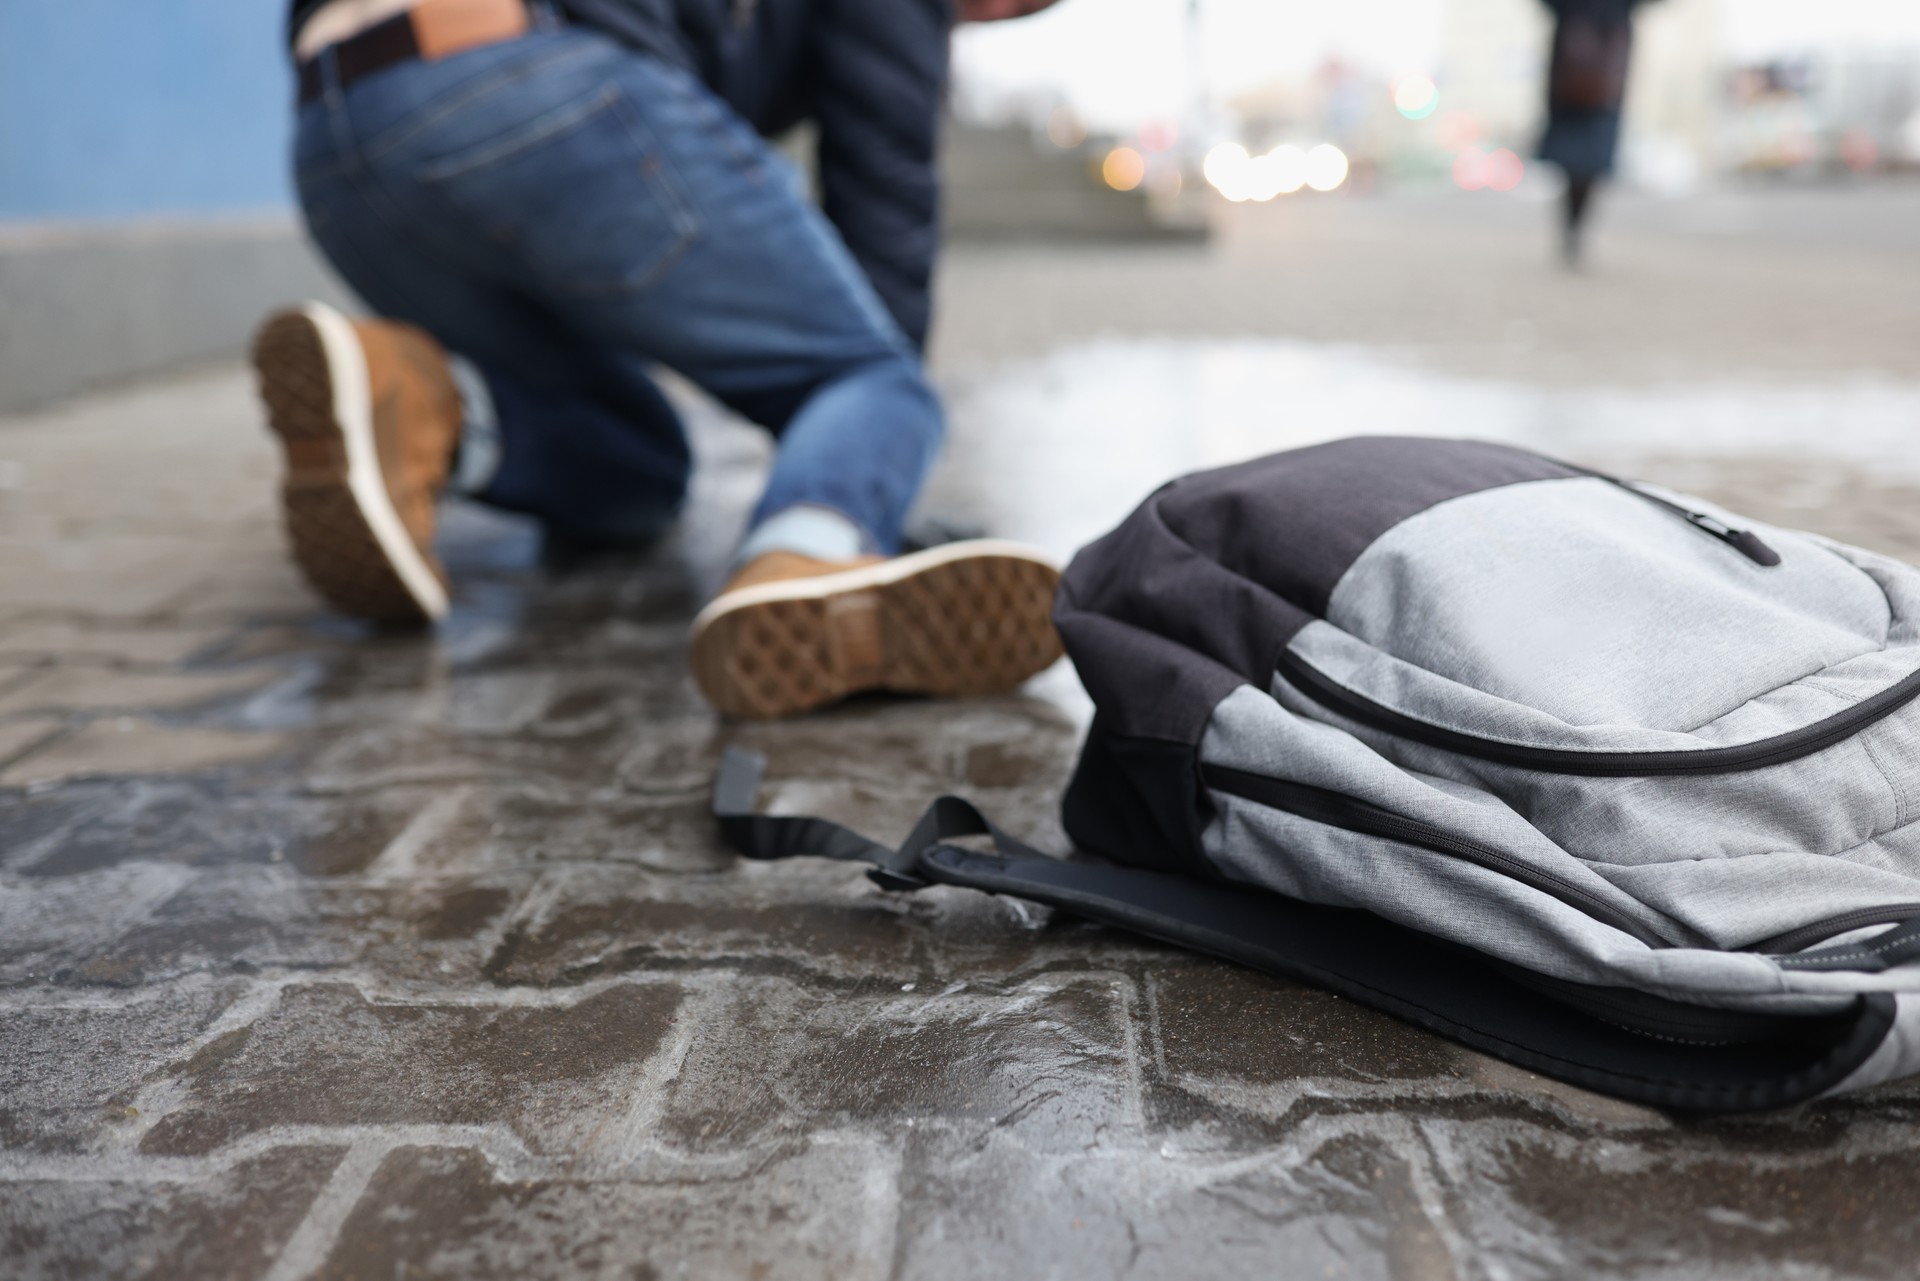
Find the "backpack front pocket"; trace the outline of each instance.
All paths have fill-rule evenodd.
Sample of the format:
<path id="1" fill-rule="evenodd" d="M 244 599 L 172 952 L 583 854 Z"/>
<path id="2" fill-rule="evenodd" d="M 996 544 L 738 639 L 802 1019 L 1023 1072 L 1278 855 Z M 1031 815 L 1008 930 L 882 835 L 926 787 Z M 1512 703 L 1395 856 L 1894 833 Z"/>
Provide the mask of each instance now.
<path id="1" fill-rule="evenodd" d="M 1658 949 L 1673 945 L 1588 890 L 1488 844 L 1467 839 L 1423 821 L 1400 815 L 1352 796 L 1210 763 L 1202 765 L 1202 778 L 1211 788 L 1320 824 L 1444 854 L 1500 874 L 1528 886 Z"/>
<path id="2" fill-rule="evenodd" d="M 1920 670 L 1916 670 L 1875 693 L 1824 718 L 1781 733 L 1743 743 L 1674 749 L 1613 750 L 1554 747 L 1500 739 L 1428 722 L 1375 701 L 1333 679 L 1289 649 L 1279 659 L 1278 674 L 1294 687 L 1327 709 L 1372 728 L 1431 747 L 1500 764 L 1552 773 L 1610 777 L 1644 777 L 1731 773 L 1789 763 L 1851 739 L 1869 727 L 1909 706 L 1920 693 Z"/>
<path id="3" fill-rule="evenodd" d="M 1920 698 L 1920 574 L 1905 566 L 1792 531 L 1748 530 L 1702 503 L 1681 504 L 1607 478 L 1586 476 L 1502 487 L 1440 504 L 1390 530 L 1357 559 L 1331 595 L 1325 615 L 1295 633 L 1276 661 L 1276 677 L 1319 706 L 1360 724 L 1426 746 L 1523 769 L 1602 776 L 1647 776 L 1736 772 L 1787 763 L 1844 742 Z"/>

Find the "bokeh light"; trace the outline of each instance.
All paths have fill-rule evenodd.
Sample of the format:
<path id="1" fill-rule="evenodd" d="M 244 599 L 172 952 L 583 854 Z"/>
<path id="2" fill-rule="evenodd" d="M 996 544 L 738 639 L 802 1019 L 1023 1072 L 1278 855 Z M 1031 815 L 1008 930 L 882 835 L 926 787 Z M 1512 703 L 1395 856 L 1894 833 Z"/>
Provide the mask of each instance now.
<path id="1" fill-rule="evenodd" d="M 1844 132 L 1839 143 L 1839 150 L 1842 160 L 1851 171 L 1860 172 L 1872 169 L 1879 161 L 1879 147 L 1873 136 L 1865 128 L 1855 127 Z"/>
<path id="2" fill-rule="evenodd" d="M 1306 184 L 1308 177 L 1308 166 L 1307 155 L 1299 147 L 1289 144 L 1284 144 L 1273 149 L 1266 158 L 1270 163 L 1276 186 L 1276 194 L 1292 194 Z"/>
<path id="3" fill-rule="evenodd" d="M 1269 202 L 1281 194 L 1286 177 L 1280 164 L 1272 153 L 1254 157 L 1248 166 L 1247 187 L 1248 195 L 1252 200 L 1262 203 Z"/>
<path id="4" fill-rule="evenodd" d="M 1210 149 L 1203 162 L 1202 173 L 1207 182 L 1227 200 L 1238 203 L 1250 198 L 1248 170 L 1251 164 L 1251 157 L 1246 148 L 1238 142 L 1223 142 Z"/>
<path id="5" fill-rule="evenodd" d="M 1076 112 L 1063 106 L 1054 109 L 1049 116 L 1046 128 L 1048 138 L 1055 145 L 1063 149 L 1077 148 L 1086 140 L 1087 132 L 1085 125 Z"/>
<path id="6" fill-rule="evenodd" d="M 1519 185 L 1524 175 L 1525 167 L 1518 155 L 1508 148 L 1499 148 L 1486 158 L 1484 170 L 1485 186 L 1497 192 L 1510 192 Z"/>
<path id="7" fill-rule="evenodd" d="M 1457 152 L 1452 167 L 1452 179 L 1464 191 L 1481 191 L 1510 192 L 1517 188 L 1524 177 L 1525 164 L 1515 152 L 1508 148 L 1489 149 L 1485 147 L 1472 147 Z"/>
<path id="8" fill-rule="evenodd" d="M 1479 191 L 1487 186 L 1487 155 L 1479 149 L 1468 149 L 1458 152 L 1452 166 L 1452 176 L 1456 185 L 1465 191 Z"/>
<path id="9" fill-rule="evenodd" d="M 1179 143 L 1179 127 L 1174 121 L 1161 120 L 1149 123 L 1141 129 L 1139 139 L 1142 149 L 1148 152 L 1165 152 L 1171 150 Z"/>
<path id="10" fill-rule="evenodd" d="M 1476 115 L 1465 111 L 1450 111 L 1440 117 L 1436 123 L 1436 140 L 1443 149 L 1456 152 L 1476 146 L 1481 140 L 1483 133 L 1482 123 Z"/>
<path id="11" fill-rule="evenodd" d="M 1207 182 L 1225 198 L 1236 203 L 1248 201 L 1264 203 L 1310 186 L 1317 191 L 1332 191 L 1344 183 L 1349 173 L 1348 157 L 1336 146 L 1324 143 L 1306 151 L 1293 144 L 1282 144 L 1264 154 L 1253 157 L 1241 143 L 1227 141 L 1212 148 L 1204 159 L 1202 171 Z"/>
<path id="12" fill-rule="evenodd" d="M 1412 75 L 1402 79 L 1394 86 L 1393 97 L 1396 108 L 1402 116 L 1410 120 L 1421 120 L 1431 115 L 1437 109 L 1439 98 L 1437 87 L 1431 79 L 1423 75 Z"/>
<path id="13" fill-rule="evenodd" d="M 1321 143 L 1307 152 L 1304 159 L 1304 172 L 1306 184 L 1316 191 L 1327 192 L 1334 190 L 1344 183 L 1349 173 L 1349 160 L 1341 149 L 1329 143 Z"/>
<path id="14" fill-rule="evenodd" d="M 1146 177 L 1147 167 L 1145 159 L 1139 151 L 1131 147 L 1119 146 L 1109 152 L 1102 165 L 1102 178 L 1114 190 L 1125 192 L 1134 190 L 1140 186 Z"/>

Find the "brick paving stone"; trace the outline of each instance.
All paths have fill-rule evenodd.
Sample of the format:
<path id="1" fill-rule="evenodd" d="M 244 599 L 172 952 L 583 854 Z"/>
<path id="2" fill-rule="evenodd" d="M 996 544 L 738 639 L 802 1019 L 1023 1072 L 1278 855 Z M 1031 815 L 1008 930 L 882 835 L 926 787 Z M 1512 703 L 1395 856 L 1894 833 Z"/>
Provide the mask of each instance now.
<path id="1" fill-rule="evenodd" d="M 770 726 L 744 726 L 732 737 L 739 745 L 767 753 L 769 783 L 808 777 L 890 790 L 969 786 L 1038 786 L 1061 778 L 1060 749 L 1073 747 L 1077 728 L 1053 705 L 1037 699 L 1010 697 L 978 700 L 950 707 L 919 700 L 870 699 L 805 720 Z M 994 752 L 999 754 L 999 776 L 994 771 Z M 969 779 L 969 767 L 985 776 Z"/>
<path id="2" fill-rule="evenodd" d="M 500 1125 L 538 1153 L 576 1151 L 627 1106 L 636 1077 L 669 1032 L 683 991 L 670 983 L 620 984 L 561 1005 L 389 1004 L 371 1001 L 352 987 L 333 984 L 289 987 L 272 1011 L 204 1048 L 179 1077 L 185 1098 L 144 1137 L 140 1150 L 147 1155 L 201 1155 L 247 1135 L 282 1126 Z"/>
<path id="3" fill-rule="evenodd" d="M 516 905 L 535 881 L 531 872 L 407 881 L 389 885 L 299 881 L 267 868 L 242 868 L 201 875 L 137 866 L 61 879 L 64 895 L 36 887 L 33 896 L 43 907 L 58 909 L 64 900 L 106 893 L 120 899 L 121 912 L 100 911 L 93 931 L 59 930 L 25 921 L 0 944 L 0 985 L 133 988 L 193 975 L 255 974 L 289 968 L 300 972 L 373 972 L 386 984 L 486 983 Z M 0 925 L 7 925 L 9 913 L 0 909 Z"/>
<path id="4" fill-rule="evenodd" d="M 50 739 L 69 724 L 64 717 L 48 716 L 33 716 L 0 721 L 0 768 L 21 757 Z"/>
<path id="5" fill-rule="evenodd" d="M 13 863 L 19 874 L 35 877 L 70 875 L 127 862 L 165 862 L 185 865 L 282 864 L 312 876 L 336 876 L 366 870 L 439 794 L 394 788 L 342 805 L 327 798 L 234 785 L 218 779 L 192 776 L 100 780 L 65 793 L 0 804 L 0 815 L 32 809 L 36 802 L 48 809 L 68 808 L 73 812 L 56 842 L 43 842 L 44 856 Z"/>
<path id="6" fill-rule="evenodd" d="M 264 761 L 282 751 L 287 744 L 275 735 L 204 728 L 167 726 L 125 717 L 91 722 L 80 729 L 18 759 L 0 773 L 0 788 L 40 787 L 65 780 L 106 776 L 177 774 Z"/>
<path id="7" fill-rule="evenodd" d="M 887 1163 L 874 1144 L 827 1135 L 708 1182 L 698 1169 L 625 1181 L 591 1181 L 566 1175 L 516 1178 L 497 1170 L 477 1151 L 431 1147 L 400 1147 L 381 1165 L 315 1277 L 317 1281 L 385 1281 L 388 1277 L 529 1281 L 551 1278 L 661 1279 L 673 1277 L 783 1278 L 852 1281 L 889 1276 L 887 1248 L 894 1210 Z"/>
<path id="8" fill-rule="evenodd" d="M 380 976 L 384 987 L 402 992 L 409 981 L 443 992 L 448 985 L 477 985 L 494 982 L 490 967 L 518 905 L 532 890 L 537 874 L 522 872 L 471 878 L 454 877 L 422 882 L 411 882 L 374 890 L 333 887 L 319 899 L 318 910 L 331 927 L 357 940 L 356 964 Z"/>
<path id="9" fill-rule="evenodd" d="M 785 868 L 747 877 L 666 878 L 640 870 L 593 867 L 547 875 L 488 963 L 488 974 L 500 984 L 568 984 L 660 966 L 767 962 L 815 967 L 828 974 L 912 976 L 912 932 L 900 903 L 880 899 L 856 870 L 841 868 Z"/>
<path id="10" fill-rule="evenodd" d="M 857 867 L 803 862 L 738 866 L 719 875 L 723 862 L 715 855 L 716 870 L 706 875 L 663 875 L 644 867 L 579 866 L 544 875 L 486 966 L 491 979 L 503 985 L 569 984 L 657 967 L 728 966 L 799 969 L 834 980 L 872 978 L 921 983 L 1018 977 L 1050 970 L 1136 963 L 1162 950 L 1116 932 L 1057 918 L 1032 905 L 939 888 L 909 896 L 880 892 Z"/>
<path id="11" fill-rule="evenodd" d="M 1331 994 L 1224 965 L 1181 961 L 1158 967 L 1146 980 L 1153 1013 L 1155 1067 L 1168 1083 L 1199 1092 L 1249 1093 L 1302 1082 L 1421 1082 L 1429 1087 L 1452 1078 L 1465 1080 L 1467 1055 L 1439 1037 L 1410 1034 L 1402 1023 Z"/>
<path id="12" fill-rule="evenodd" d="M 79 663 L 166 665 L 184 662 L 228 634 L 226 627 L 88 627 L 67 619 L 30 624 L 0 632 L 0 657 Z"/>
<path id="13" fill-rule="evenodd" d="M 0 537 L 0 615 L 15 618 L 54 614 L 113 620 L 140 619 L 159 615 L 191 582 L 182 569 L 195 562 L 204 549 L 184 541 L 168 547 L 150 538 L 112 539 L 98 536 L 83 543 L 46 543 Z"/>
<path id="14" fill-rule="evenodd" d="M 249 556 L 237 566 L 211 561 L 216 567 L 183 584 L 167 602 L 167 615 L 191 625 L 207 625 L 272 618 L 299 618 L 311 615 L 319 601 L 285 556 L 265 561 Z"/>
<path id="15" fill-rule="evenodd" d="M 1741 1277 L 1909 1275 L 1920 1244 L 1920 1228 L 1911 1211 L 1914 1189 L 1920 1186 L 1920 1157 L 1911 1113 L 1895 1113 L 1848 1130 L 1804 1119 L 1789 1129 L 1767 1126 L 1764 1138 L 1746 1124 L 1711 1123 L 1651 1137 L 1567 1134 L 1525 1125 L 1478 1133 L 1455 1122 L 1430 1125 L 1429 1140 L 1440 1154 L 1442 1204 L 1472 1250 L 1500 1261 L 1500 1275 L 1539 1279 L 1588 1275 Z"/>
<path id="16" fill-rule="evenodd" d="M 104 1277 L 137 1281 L 247 1281 L 264 1275 L 301 1220 L 342 1154 L 338 1147 L 280 1148 L 201 1176 L 174 1177 L 90 1172 L 79 1178 L 0 1179 L 0 1258 L 6 1261 L 9 1276 L 24 1281 L 84 1281 Z"/>
<path id="17" fill-rule="evenodd" d="M 1429 1281 L 1465 1275 L 1425 1210 L 1418 1181 L 1419 1146 L 1388 1125 L 1386 1135 L 1342 1125 L 1325 1133 L 1295 1135 L 1285 1146 L 1249 1158 L 1194 1155 L 1169 1144 L 1145 1150 L 1097 1143 L 1073 1160 L 1036 1154 L 1005 1135 L 933 1131 L 910 1139 L 902 1175 L 901 1223 L 895 1275 L 955 1281 L 1014 1276 L 1135 1277 L 1179 1281 L 1193 1277 L 1345 1277 Z"/>
<path id="18" fill-rule="evenodd" d="M 0 694 L 0 715 L 58 709 L 76 712 L 173 710 L 246 691 L 263 683 L 264 673 L 151 673 L 102 671 L 63 666 L 38 675 Z"/>
<path id="19" fill-rule="evenodd" d="M 1110 1131 L 1138 1132 L 1140 1121 L 1132 1074 L 1128 982 L 1113 975 L 1057 975 L 1009 986 L 955 983 L 940 987 L 880 982 L 833 986 L 774 977 L 743 978 L 727 985 L 724 1005 L 693 1039 L 660 1123 L 661 1134 L 670 1142 L 697 1150 L 727 1150 L 815 1129 L 867 1125 L 895 1135 L 934 1123 L 1013 1134 L 1032 1151 L 1058 1152 L 1082 1149 Z"/>
<path id="20" fill-rule="evenodd" d="M 53 847 L 64 834 L 91 817 L 91 810 L 81 788 L 32 791 L 17 789 L 0 789 L 0 867 L 20 868 Z M 34 741 L 43 740 L 53 732 L 65 728 L 65 720 L 41 722 L 45 730 Z"/>
<path id="21" fill-rule="evenodd" d="M 227 979 L 155 986 L 124 1003 L 69 1000 L 65 1005 L 37 1005 L 16 997 L 0 1005 L 0 1132 L 0 1153 L 80 1152 L 100 1148 L 137 1119 L 136 1092 L 144 1079 L 176 1058 L 247 989 L 244 981 Z"/>
<path id="22" fill-rule="evenodd" d="M 29 892 L 14 882 L 0 892 L 0 988 L 34 988 L 73 978 L 97 968 L 101 959 L 193 879 L 191 871 L 176 866 L 132 865 L 42 882 Z"/>
<path id="23" fill-rule="evenodd" d="M 320 914 L 312 892 L 284 868 L 236 866 L 186 874 L 174 890 L 128 921 L 108 939 L 91 941 L 84 949 L 57 946 L 14 962 L 14 968 L 28 968 L 46 981 L 64 986 L 135 987 L 198 974 L 249 974 L 279 970 L 307 971 L 344 967 L 359 953 L 361 937 L 351 928 L 336 928 Z M 72 880 L 83 883 L 97 878 L 79 875 Z"/>
<path id="24" fill-rule="evenodd" d="M 434 724 L 423 708 L 407 721 L 383 725 L 378 720 L 341 732 L 316 753 L 305 777 L 315 791 L 340 793 L 411 784 L 460 784 L 478 781 L 539 781 L 561 786 L 598 783 L 610 777 L 639 729 L 615 727 L 571 737 L 543 737 L 502 728 L 481 731 Z"/>
<path id="25" fill-rule="evenodd" d="M 291 706 L 278 713 L 312 728 L 379 725 L 397 729 L 430 728 L 455 741 L 521 737 L 563 739 L 583 736 L 597 726 L 580 724 L 582 707 L 574 692 L 578 677 L 550 669 L 473 670 L 454 667 L 426 636 L 405 645 L 395 644 L 366 657 L 328 665 L 284 693 Z M 590 692 L 614 695 L 616 710 L 630 705 L 636 696 L 630 687 L 615 694 L 611 680 L 589 687 Z"/>
<path id="26" fill-rule="evenodd" d="M 630 864 L 660 872 L 696 874 L 728 871 L 733 859 L 711 844 L 712 823 L 707 796 L 632 797 L 605 790 L 586 792 L 566 788 L 481 784 L 457 790 L 458 802 L 432 830 L 421 829 L 411 861 L 416 870 L 472 871 L 489 868 L 526 868 L 566 862 Z"/>
<path id="27" fill-rule="evenodd" d="M 627 617 L 611 603 L 599 616 L 553 617 L 543 611 L 531 617 L 515 617 L 509 625 L 476 630 L 460 653 L 464 662 L 508 669 L 532 664 L 566 672 L 594 671 L 603 679 L 620 674 L 673 675 L 673 664 L 683 656 L 688 645 L 684 624 L 676 617 Z M 658 604 L 660 614 L 672 614 L 675 608 L 698 608 L 692 591 L 677 584 L 661 589 L 662 597 L 677 597 L 681 604 L 671 607 L 664 598 Z"/>

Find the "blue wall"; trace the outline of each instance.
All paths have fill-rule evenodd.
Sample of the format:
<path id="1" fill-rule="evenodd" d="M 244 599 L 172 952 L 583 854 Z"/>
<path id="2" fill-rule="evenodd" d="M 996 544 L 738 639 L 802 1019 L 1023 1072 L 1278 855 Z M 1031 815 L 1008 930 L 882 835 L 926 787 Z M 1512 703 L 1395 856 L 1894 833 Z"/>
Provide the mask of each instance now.
<path id="1" fill-rule="evenodd" d="M 115 219 L 156 215 L 227 213 L 283 208 L 291 201 L 286 155 L 291 89 L 283 40 L 284 0 L 0 0 L 0 220 Z"/>

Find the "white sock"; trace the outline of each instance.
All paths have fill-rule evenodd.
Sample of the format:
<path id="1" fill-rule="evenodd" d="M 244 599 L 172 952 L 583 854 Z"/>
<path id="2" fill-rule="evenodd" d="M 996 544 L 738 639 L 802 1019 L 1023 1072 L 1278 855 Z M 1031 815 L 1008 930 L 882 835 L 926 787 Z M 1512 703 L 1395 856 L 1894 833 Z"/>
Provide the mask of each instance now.
<path id="1" fill-rule="evenodd" d="M 866 533 L 854 522 L 835 509 L 809 505 L 797 505 L 777 513 L 749 533 L 735 558 L 736 567 L 743 566 L 759 556 L 774 551 L 786 551 L 825 561 L 851 560 L 871 550 Z"/>
<path id="2" fill-rule="evenodd" d="M 467 495 L 480 494 L 490 485 L 500 466 L 502 447 L 497 408 L 484 378 L 470 360 L 449 353 L 449 368 L 462 402 L 462 430 L 450 484 L 452 491 Z"/>

